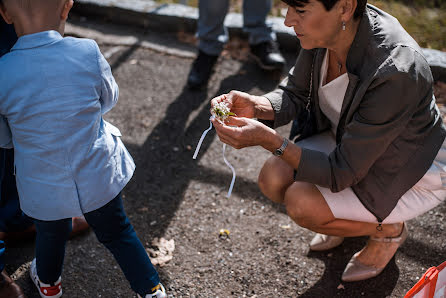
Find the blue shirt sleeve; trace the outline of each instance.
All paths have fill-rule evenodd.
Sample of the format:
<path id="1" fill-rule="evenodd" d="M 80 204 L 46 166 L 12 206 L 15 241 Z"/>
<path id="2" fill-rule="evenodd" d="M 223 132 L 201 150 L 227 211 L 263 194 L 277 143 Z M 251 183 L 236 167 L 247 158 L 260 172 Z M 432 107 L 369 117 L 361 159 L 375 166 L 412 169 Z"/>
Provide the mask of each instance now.
<path id="1" fill-rule="evenodd" d="M 101 92 L 100 101 L 102 109 L 102 114 L 104 114 L 111 110 L 116 104 L 118 100 L 119 94 L 119 88 L 115 81 L 115 80 L 112 74 L 110 65 L 108 63 L 105 58 L 100 51 L 98 46 L 95 42 L 95 44 L 97 51 L 98 62 L 101 79 Z"/>

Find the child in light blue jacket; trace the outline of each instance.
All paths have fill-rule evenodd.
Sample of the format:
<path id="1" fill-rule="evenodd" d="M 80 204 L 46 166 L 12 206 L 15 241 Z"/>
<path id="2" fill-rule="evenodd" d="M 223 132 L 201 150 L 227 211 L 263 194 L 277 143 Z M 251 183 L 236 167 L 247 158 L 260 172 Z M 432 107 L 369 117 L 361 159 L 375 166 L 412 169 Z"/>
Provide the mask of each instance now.
<path id="1" fill-rule="evenodd" d="M 9 53 L 0 58 L 0 147 L 14 148 L 16 177 L 21 207 L 25 214 L 33 218 L 37 229 L 36 248 L 36 257 L 31 266 L 31 276 L 42 297 L 60 297 L 62 293 L 60 282 L 66 241 L 71 228 L 71 217 L 84 215 L 97 237 L 112 253 L 121 267 L 133 290 L 144 297 L 165 297 L 164 290 L 160 283 L 158 275 L 123 210 L 121 192 L 132 176 L 135 168 L 133 160 L 120 139 L 120 131 L 101 117 L 111 110 L 118 100 L 118 89 L 108 64 L 93 40 L 70 38 L 63 38 L 65 22 L 73 4 L 73 0 L 1 0 L 0 12 L 7 23 L 12 23 L 19 38 Z"/>

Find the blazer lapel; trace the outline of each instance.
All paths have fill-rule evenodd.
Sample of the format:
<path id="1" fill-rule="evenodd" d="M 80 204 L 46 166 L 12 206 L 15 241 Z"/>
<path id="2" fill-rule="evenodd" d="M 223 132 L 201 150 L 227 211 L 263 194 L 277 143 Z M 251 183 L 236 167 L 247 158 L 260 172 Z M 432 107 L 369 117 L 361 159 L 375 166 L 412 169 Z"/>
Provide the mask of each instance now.
<path id="1" fill-rule="evenodd" d="M 350 107 L 355 94 L 356 89 L 360 81 L 359 77 L 351 73 L 348 73 L 349 81 L 349 82 L 344 98 L 342 105 L 336 136 L 336 141 L 338 145 L 344 132 L 345 122 L 347 114 L 347 110 L 348 111 Z"/>

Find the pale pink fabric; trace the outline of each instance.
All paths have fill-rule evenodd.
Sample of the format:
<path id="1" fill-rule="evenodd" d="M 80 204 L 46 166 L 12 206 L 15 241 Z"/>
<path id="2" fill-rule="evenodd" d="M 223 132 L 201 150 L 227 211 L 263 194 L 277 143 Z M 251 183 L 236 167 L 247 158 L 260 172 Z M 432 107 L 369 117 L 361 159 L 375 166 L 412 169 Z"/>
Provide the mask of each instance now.
<path id="1" fill-rule="evenodd" d="M 393 223 L 405 221 L 413 218 L 426 212 L 435 207 L 445 200 L 446 196 L 446 140 L 442 146 L 434 162 L 426 174 L 419 182 L 403 195 L 394 209 L 388 217 L 382 223 Z M 332 212 L 336 218 L 350 220 L 377 223 L 377 218 L 364 207 L 350 187 L 334 194 L 330 189 L 316 185 L 319 190 L 324 197 Z M 300 146 L 329 154 L 336 146 L 334 136 L 330 130 L 321 134 L 316 135 L 301 141 L 296 144 Z"/>

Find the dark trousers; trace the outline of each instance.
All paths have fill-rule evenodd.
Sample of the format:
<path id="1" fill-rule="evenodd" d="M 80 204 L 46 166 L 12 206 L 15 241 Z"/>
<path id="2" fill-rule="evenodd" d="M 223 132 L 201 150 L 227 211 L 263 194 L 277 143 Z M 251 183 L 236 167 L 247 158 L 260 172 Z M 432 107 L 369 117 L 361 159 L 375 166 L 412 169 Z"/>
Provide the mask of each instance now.
<path id="1" fill-rule="evenodd" d="M 32 225 L 32 220 L 24 214 L 20 209 L 19 199 L 16 186 L 16 182 L 14 172 L 14 153 L 13 149 L 6 149 L 0 148 L 0 231 L 5 232 L 21 231 Z"/>
<path id="2" fill-rule="evenodd" d="M 4 257 L 5 251 L 5 247 L 4 242 L 0 240 L 0 272 L 3 271 L 3 270 L 5 266 Z"/>
<path id="3" fill-rule="evenodd" d="M 16 188 L 15 180 L 13 176 L 13 150 L 0 148 L 0 231 L 6 232 L 10 230 L 25 228 L 30 225 L 31 221 L 21 211 L 19 205 L 18 196 Z M 7 53 L 16 41 L 17 39 L 13 26 L 5 23 L 3 19 L 0 16 L 0 57 Z M 5 262 L 4 264 L 5 245 L 3 241 L 0 241 L 0 273 L 4 268 Z M 8 165 L 4 164 L 8 161 Z"/>
<path id="4" fill-rule="evenodd" d="M 151 262 L 143 246 L 137 236 L 124 211 L 122 203 L 121 194 L 120 194 L 106 205 L 94 211 L 84 214 L 87 221 L 95 233 L 97 238 L 114 256 L 134 291 L 144 297 L 145 294 L 151 293 L 151 289 L 160 283 L 158 274 Z M 42 282 L 50 284 L 55 282 L 61 276 L 65 249 L 65 245 L 71 230 L 71 218 L 54 221 L 48 221 L 34 220 L 37 229 L 36 246 L 36 256 L 37 274 Z"/>

